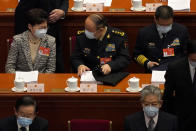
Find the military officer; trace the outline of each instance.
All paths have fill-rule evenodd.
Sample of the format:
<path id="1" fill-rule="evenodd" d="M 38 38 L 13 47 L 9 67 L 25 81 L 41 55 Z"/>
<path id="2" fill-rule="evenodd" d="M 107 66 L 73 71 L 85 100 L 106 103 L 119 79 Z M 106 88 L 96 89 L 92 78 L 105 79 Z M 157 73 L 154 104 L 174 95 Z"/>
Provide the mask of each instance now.
<path id="1" fill-rule="evenodd" d="M 109 74 L 109 73 L 115 71 L 113 72 L 119 71 L 125 68 L 130 62 L 130 57 L 128 47 L 128 42 L 126 36 L 126 34 L 118 29 L 108 26 L 106 20 L 103 15 L 99 14 L 91 14 L 86 18 L 85 23 L 85 30 L 77 32 L 76 43 L 75 49 L 71 57 L 71 61 L 73 66 L 77 71 L 79 76 L 84 72 L 90 70 L 98 70 L 105 75 Z"/>
<path id="2" fill-rule="evenodd" d="M 149 72 L 154 69 L 157 70 L 166 70 L 168 63 L 179 57 L 185 56 L 184 55 L 186 51 L 186 45 L 189 38 L 188 31 L 186 27 L 177 23 L 173 23 L 173 9 L 170 7 L 165 5 L 157 8 L 155 14 L 155 18 L 154 16 L 155 23 L 149 26 L 142 28 L 139 32 L 134 50 L 134 58 L 136 62 L 144 66 L 147 72 Z"/>

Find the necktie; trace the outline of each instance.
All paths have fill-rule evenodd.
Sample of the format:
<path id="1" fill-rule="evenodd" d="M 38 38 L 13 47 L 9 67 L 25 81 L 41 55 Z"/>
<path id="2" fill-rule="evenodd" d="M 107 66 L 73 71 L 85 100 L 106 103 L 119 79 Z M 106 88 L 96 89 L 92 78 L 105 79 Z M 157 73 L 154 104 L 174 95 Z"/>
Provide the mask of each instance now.
<path id="1" fill-rule="evenodd" d="M 154 122 L 155 121 L 151 118 L 148 124 L 148 131 L 153 131 L 154 127 L 153 128 Z"/>
<path id="2" fill-rule="evenodd" d="M 23 131 L 27 131 L 25 127 L 21 127 L 20 130 Z"/>
<path id="3" fill-rule="evenodd" d="M 162 33 L 162 39 L 165 39 L 166 37 L 166 33 Z"/>

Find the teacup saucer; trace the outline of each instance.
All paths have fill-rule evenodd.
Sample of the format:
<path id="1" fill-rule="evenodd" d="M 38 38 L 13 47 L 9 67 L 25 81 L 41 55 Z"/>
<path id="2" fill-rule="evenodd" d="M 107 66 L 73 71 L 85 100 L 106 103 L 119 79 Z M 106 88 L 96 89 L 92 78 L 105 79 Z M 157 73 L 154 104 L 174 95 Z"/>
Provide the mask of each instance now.
<path id="1" fill-rule="evenodd" d="M 16 87 L 12 87 L 14 88 L 10 89 L 14 92 L 24 92 L 28 90 L 26 89 L 28 88 L 24 87 L 24 90 L 17 90 Z"/>
<path id="2" fill-rule="evenodd" d="M 135 11 L 145 11 L 146 8 L 143 6 L 141 8 L 137 8 L 131 7 L 130 10 Z"/>
<path id="3" fill-rule="evenodd" d="M 74 89 L 67 87 L 66 86 L 65 91 L 70 92 L 76 92 L 80 90 L 80 88 L 78 87 Z"/>
<path id="4" fill-rule="evenodd" d="M 125 89 L 127 90 L 126 91 L 131 92 L 135 93 L 133 92 L 138 92 L 142 90 L 142 88 L 140 88 L 140 87 L 136 89 L 132 89 L 129 87 Z"/>
<path id="5" fill-rule="evenodd" d="M 78 9 L 74 7 L 72 7 L 71 10 L 74 11 L 79 12 L 87 10 L 86 9 L 84 6 L 82 9 Z"/>

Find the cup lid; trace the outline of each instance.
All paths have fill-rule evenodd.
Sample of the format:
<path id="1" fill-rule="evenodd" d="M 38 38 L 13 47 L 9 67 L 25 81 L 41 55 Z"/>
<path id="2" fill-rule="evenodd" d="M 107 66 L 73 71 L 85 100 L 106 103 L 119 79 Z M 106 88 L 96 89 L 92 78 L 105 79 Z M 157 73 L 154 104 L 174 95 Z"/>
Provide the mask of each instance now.
<path id="1" fill-rule="evenodd" d="M 78 80 L 78 79 L 73 76 L 72 77 L 67 79 L 67 81 L 74 82 Z"/>
<path id="2" fill-rule="evenodd" d="M 16 78 L 15 81 L 18 82 L 24 82 L 24 79 L 19 77 L 20 78 Z"/>
<path id="3" fill-rule="evenodd" d="M 130 81 L 139 81 L 140 79 L 136 77 L 133 77 L 128 80 Z"/>

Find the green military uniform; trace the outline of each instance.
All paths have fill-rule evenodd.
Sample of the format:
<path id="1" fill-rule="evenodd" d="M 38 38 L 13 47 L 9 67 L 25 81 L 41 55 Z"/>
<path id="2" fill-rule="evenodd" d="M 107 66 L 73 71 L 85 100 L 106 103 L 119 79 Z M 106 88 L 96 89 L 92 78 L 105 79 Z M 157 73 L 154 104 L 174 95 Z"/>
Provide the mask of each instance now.
<path id="1" fill-rule="evenodd" d="M 76 39 L 76 42 L 75 49 L 71 57 L 72 64 L 75 69 L 77 70 L 78 66 L 81 65 L 85 65 L 91 69 L 91 70 L 95 70 L 100 69 L 101 65 L 108 63 L 113 71 L 120 71 L 126 67 L 130 62 L 130 57 L 128 47 L 128 43 L 126 35 L 124 32 L 112 27 L 107 27 L 107 30 L 102 40 L 90 39 L 87 38 L 84 31 L 78 31 Z"/>

